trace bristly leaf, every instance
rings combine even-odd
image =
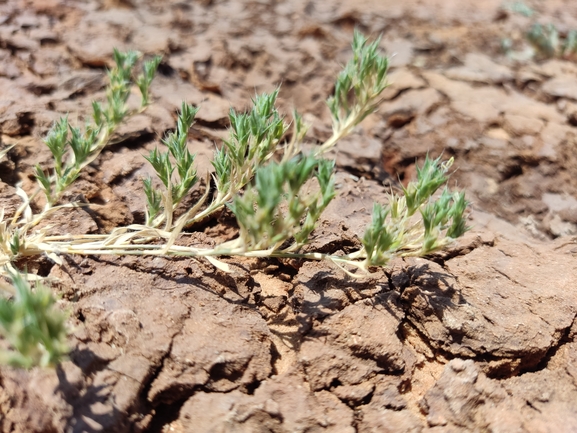
[[[227,153],[224,148],[216,150],[212,163],[215,170],[215,176],[216,186],[218,191],[229,191],[231,184],[231,175],[232,161]]]
[[[453,204],[449,214],[452,221],[451,225],[447,231],[447,236],[451,238],[455,239],[462,236],[467,231],[471,228],[466,225],[465,217],[465,213],[470,203],[465,199],[465,192],[455,192],[453,195]]]
[[[336,195],[334,175],[336,160],[320,160],[318,163],[318,168],[317,172],[316,177],[319,183],[320,189],[322,193],[322,205],[324,209]]]
[[[85,161],[91,152],[91,148],[95,137],[91,134],[86,137],[82,134],[80,128],[70,127],[71,134],[71,138],[69,142],[70,148],[72,149],[74,157],[73,162],[76,167],[79,167],[81,163]]]
[[[411,182],[407,187],[403,189],[405,195],[409,216],[413,215],[425,201],[429,199],[448,179],[446,173],[453,163],[453,158],[441,164],[440,158],[433,160],[427,156],[422,167],[417,167],[417,182]]]
[[[95,101],[92,102],[93,114],[93,118],[95,126],[99,129],[100,129],[104,121],[102,106],[99,102]]]
[[[174,168],[170,160],[168,152],[162,153],[155,148],[150,152],[148,156],[145,156],[145,159],[150,162],[156,172],[157,175],[162,182],[167,189],[171,181],[172,174],[174,170]]]
[[[53,193],[52,187],[52,183],[50,179],[44,172],[38,163],[35,167],[35,169],[34,173],[36,178],[40,184],[41,187],[47,197],[51,197]]]
[[[144,107],[149,105],[150,87],[162,58],[161,56],[155,56],[154,58],[148,61],[143,64],[143,72],[137,77],[135,82],[139,89],[141,94],[141,106]]]
[[[52,154],[55,162],[55,171],[57,175],[61,175],[62,170],[63,158],[66,151],[69,125],[67,116],[62,118],[55,123],[49,132],[44,141]]]
[[[160,214],[161,210],[162,198],[162,194],[153,187],[152,183],[152,179],[148,178],[144,179],[143,178],[144,190],[147,202],[146,217],[146,225],[150,226],[156,217]]]

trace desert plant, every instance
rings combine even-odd
[[[334,93],[327,101],[333,120],[333,135],[307,155],[300,147],[307,128],[298,114],[293,113],[293,132],[289,142],[284,139],[291,126],[275,107],[278,91],[256,96],[251,110],[245,113],[230,111],[230,136],[215,153],[213,161],[214,172],[209,176],[200,199],[175,218],[175,213],[198,181],[193,155],[187,149],[187,137],[198,109],[186,103],[182,104],[175,131],[162,140],[165,150],[155,149],[145,157],[152,166],[158,179],[144,179],[146,202],[145,223],[115,228],[109,235],[50,235],[43,229],[35,229],[36,224],[50,212],[72,204],[56,205],[62,192],[86,165],[95,158],[104,145],[102,141],[126,115],[126,88],[135,57],[131,54],[123,56],[116,54],[117,68],[110,73],[111,86],[118,86],[121,90],[110,90],[107,109],[94,104],[94,123],[86,127],[84,133],[69,126],[66,118],[57,123],[49,134],[46,142],[54,157],[54,173],[50,177],[37,168],[37,175],[48,204],[40,214],[33,215],[27,196],[22,192],[24,203],[15,217],[0,224],[0,264],[6,276],[16,271],[13,263],[21,256],[47,254],[58,263],[60,254],[100,254],[204,257],[221,270],[228,271],[229,266],[217,258],[228,256],[263,257],[282,257],[331,261],[353,277],[363,276],[374,266],[385,266],[392,257],[424,255],[444,247],[466,231],[465,218],[467,203],[463,193],[437,192],[447,181],[447,176],[453,160],[427,159],[417,174],[417,180],[408,184],[399,198],[391,193],[387,205],[375,204],[372,221],[361,240],[358,250],[346,255],[311,251],[307,244],[321,213],[335,196],[334,177],[335,162],[324,157],[356,125],[377,108],[381,92],[385,90],[388,62],[378,51],[378,41],[371,43],[356,31],[353,42],[353,57],[338,77]],[[237,217],[239,234],[237,238],[211,248],[200,248],[177,245],[177,240],[184,229],[226,207]],[[138,86],[145,94],[158,60],[145,65],[145,84],[137,78]],[[143,105],[149,100],[143,95]]]
[[[341,266],[358,268],[366,271],[372,266],[383,266],[394,256],[423,255],[444,247],[466,230],[463,217],[467,204],[463,194],[452,194],[445,190],[436,200],[433,195],[447,180],[447,171],[453,162],[427,159],[418,173],[418,181],[407,185],[401,198],[391,195],[389,207],[375,206],[372,223],[363,239],[362,248],[346,257],[302,251],[322,211],[334,196],[332,174],[335,164],[323,160],[323,156],[347,133],[378,106],[380,93],[386,86],[387,59],[378,54],[378,41],[370,43],[357,32],[353,42],[353,58],[338,77],[334,93],[327,102],[333,117],[333,135],[309,155],[302,155],[299,141],[305,128],[298,115],[294,116],[295,131],[289,144],[281,141],[290,127],[275,107],[278,90],[268,94],[259,95],[253,99],[253,108],[247,113],[230,112],[230,138],[215,152],[213,182],[216,191],[207,205],[210,189],[209,184],[198,202],[184,211],[176,221],[173,217],[175,210],[197,181],[193,155],[186,149],[186,138],[198,109],[183,103],[176,130],[163,140],[167,151],[153,150],[146,158],[152,164],[161,186],[152,179],[143,181],[147,204],[145,224],[119,228],[107,235],[80,236],[47,240],[51,253],[139,255],[174,255],[204,257],[225,271],[227,266],[215,258],[221,256],[293,257],[331,261]],[[219,210],[227,205],[236,216],[239,226],[239,238],[208,249],[177,246],[175,242],[183,229]],[[318,192],[303,194],[302,189],[314,180]],[[149,242],[154,238],[164,239],[165,243]],[[280,162],[273,162],[275,154],[280,152]]]

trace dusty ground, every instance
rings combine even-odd
[[[286,113],[295,106],[313,126],[309,140],[326,138],[330,123],[324,103],[340,66],[348,60],[353,27],[373,35],[383,34],[382,46],[392,57],[391,82],[384,107],[338,148],[340,198],[328,208],[314,240],[315,247],[334,252],[356,244],[374,199],[383,201],[389,184],[413,178],[415,162],[428,154],[457,158],[451,186],[464,189],[472,202],[471,231],[451,251],[426,259],[400,261],[360,282],[325,264],[305,263],[298,269],[276,261],[228,261],[235,271],[229,276],[199,261],[97,257],[65,257],[63,267],[43,259],[28,265],[53,279],[63,307],[71,311],[70,359],[54,371],[0,369],[0,430],[24,432],[490,432],[577,432],[577,128],[577,63],[540,59],[514,64],[499,47],[504,37],[520,38],[532,19],[505,13],[499,0],[478,1],[438,0],[260,1],[12,0],[0,2],[0,123],[3,144],[19,143],[0,164],[0,197],[9,204],[17,180],[31,190],[33,164],[48,164],[49,156],[40,139],[63,112],[80,121],[94,99],[101,99],[113,47],[164,56],[150,109],[123,128],[120,140],[89,167],[70,195],[88,200],[91,208],[60,219],[62,232],[104,232],[116,226],[144,220],[140,178],[150,171],[142,157],[174,123],[174,112],[183,99],[202,106],[190,145],[199,155],[201,171],[226,128],[228,107],[243,109],[254,92],[269,91],[282,82],[281,104]],[[554,22],[562,31],[577,27],[577,3],[571,0],[533,1],[542,22]],[[230,219],[221,218],[203,226],[189,241],[206,243],[236,235]]]

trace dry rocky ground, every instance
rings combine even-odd
[[[348,60],[353,27],[371,35],[383,34],[382,46],[393,58],[385,103],[337,151],[339,197],[326,211],[312,242],[317,249],[336,252],[357,245],[374,199],[382,202],[392,185],[415,177],[415,162],[429,155],[456,156],[451,186],[465,190],[472,203],[471,231],[449,251],[424,259],[399,260],[368,278],[353,280],[328,264],[226,259],[234,271],[227,275],[203,261],[189,259],[85,257],[66,256],[61,267],[42,257],[27,267],[51,279],[63,307],[71,312],[70,358],[53,371],[0,368],[0,430],[22,432],[380,432],[402,433],[503,432],[577,432],[577,64],[567,60],[535,59],[515,64],[499,50],[502,38],[520,36],[533,19],[505,12],[500,1],[418,0],[268,1],[0,0],[0,125],[3,144],[19,143],[0,163],[0,201],[6,208],[19,203],[12,186],[20,180],[27,191],[33,191],[32,165],[50,166],[49,153],[40,140],[55,119],[65,113],[80,122],[94,99],[101,99],[113,47],[165,56],[153,87],[154,105],[123,127],[116,142],[80,177],[69,198],[86,200],[91,206],[53,218],[62,232],[96,233],[143,220],[144,201],[140,179],[151,171],[142,155],[159,144],[159,138],[174,126],[175,111],[183,100],[202,106],[189,146],[199,155],[200,172],[206,169],[214,147],[226,133],[228,107],[244,109],[254,92],[270,91],[282,82],[281,106],[286,113],[295,106],[312,126],[308,139],[326,139],[331,121],[324,103],[340,66]],[[536,18],[566,29],[577,28],[577,3],[571,0],[527,1],[540,13]],[[198,228],[186,242],[208,244],[235,237],[235,226],[227,214]]]

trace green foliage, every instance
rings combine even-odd
[[[527,38],[536,49],[542,54],[547,57],[554,57],[557,53],[560,41],[558,32],[556,28],[553,24],[542,25],[536,22],[527,33]]]
[[[413,215],[417,209],[419,209],[425,201],[429,199],[448,179],[446,173],[452,164],[454,159],[451,159],[445,163],[441,163],[439,158],[432,160],[427,157],[422,167],[417,167],[417,182],[411,182],[407,187],[403,189],[404,194],[409,216]]]
[[[544,57],[553,57],[568,58],[577,54],[577,31],[573,30],[562,36],[554,25],[550,23],[545,25],[535,23],[527,33],[527,38],[538,53]]]
[[[136,82],[142,96],[141,104],[143,107],[149,105],[150,86],[154,78],[159,65],[162,59],[162,56],[155,56],[152,60],[145,62],[143,66],[143,72],[137,77]]]
[[[237,190],[246,184],[254,174],[254,169],[270,158],[276,149],[278,144],[287,131],[288,127],[283,118],[279,113],[275,106],[279,90],[277,89],[270,94],[257,95],[252,101],[254,107],[247,113],[238,113],[232,108],[229,115],[231,127],[230,138],[224,142],[224,151],[230,161],[230,173],[226,174],[219,170],[217,176],[224,174],[223,178],[216,178],[219,184],[226,183],[227,178],[234,181],[233,187]]]
[[[126,106],[133,85],[142,92],[141,109],[148,105],[150,85],[160,61],[158,57],[144,63],[142,73],[134,78],[138,54],[114,52],[115,67],[110,70],[106,104],[93,103],[92,119],[83,129],[71,126],[66,116],[56,122],[44,141],[55,159],[51,174],[36,166],[36,176],[48,203],[42,212],[33,214],[30,197],[17,188],[23,204],[9,221],[0,211],[0,274],[13,279],[14,299],[0,301],[0,326],[11,347],[0,359],[17,366],[54,365],[66,353],[64,315],[55,309],[53,297],[41,287],[31,290],[22,275],[14,274],[14,262],[18,258],[43,254],[58,262],[58,254],[174,255],[206,258],[219,269],[227,271],[229,266],[215,258],[223,256],[284,257],[331,261],[355,277],[368,272],[371,266],[385,266],[392,257],[427,254],[447,245],[466,231],[466,211],[468,204],[463,193],[437,192],[448,180],[447,172],[454,160],[427,159],[417,171],[417,180],[404,187],[402,196],[389,196],[388,205],[374,204],[372,221],[361,240],[363,246],[349,254],[333,254],[310,251],[309,239],[322,213],[335,196],[335,162],[322,157],[356,125],[377,108],[381,92],[385,89],[388,61],[378,50],[379,40],[371,43],[356,31],[353,42],[353,58],[338,77],[334,93],[327,102],[333,117],[333,135],[307,155],[300,146],[308,127],[297,112],[293,113],[292,132],[288,140],[290,125],[275,107],[279,91],[255,96],[248,112],[229,111],[230,135],[215,152],[212,164],[214,168],[199,199],[183,211],[176,221],[173,214],[198,183],[194,154],[188,150],[187,139],[199,108],[183,102],[175,130],[162,139],[165,150],[154,149],[146,157],[158,179],[143,179],[146,202],[146,223],[117,228],[108,234],[49,235],[46,228],[34,229],[51,212],[74,204],[55,205],[65,190],[79,175],[82,169],[99,155],[117,126],[132,113]],[[222,210],[226,205],[237,218],[239,234],[236,239],[208,248],[179,245],[176,241],[185,228]],[[352,274],[350,267],[363,272]]]
[[[468,230],[465,219],[465,214],[468,204],[463,193],[450,193],[446,187],[438,198],[433,197],[436,192],[447,180],[447,172],[453,162],[452,158],[444,163],[438,158],[433,160],[427,157],[422,167],[417,167],[417,181],[409,184],[403,191],[404,195],[400,197],[390,196],[388,206],[374,204],[372,221],[362,239],[366,257],[365,266],[385,266],[393,256],[425,255],[447,246],[452,240],[461,236]],[[413,217],[418,209],[421,217],[421,224],[415,223]]]
[[[387,217],[390,212],[390,208],[385,207],[377,203],[374,203],[371,223],[366,230],[362,240],[363,245],[367,258],[367,266],[374,266],[385,265],[402,244],[403,234],[401,226],[396,226],[385,223]]]
[[[337,78],[333,95],[327,99],[327,103],[333,118],[333,137],[320,148],[318,152],[323,152],[333,147],[340,138],[350,133],[352,129],[376,109],[380,103],[379,96],[387,86],[387,75],[389,63],[388,58],[379,54],[378,49],[380,38],[371,43],[359,32],[355,31],[352,45],[353,57],[346,65]]]
[[[215,180],[218,191],[227,191],[231,189],[231,175],[233,163],[226,150],[226,147],[222,147],[221,149],[217,149],[214,155],[213,159],[212,164],[215,170]]]
[[[57,365],[68,352],[66,341],[67,330],[65,324],[67,315],[57,309],[54,297],[48,289],[38,284],[33,290],[23,276],[14,272],[11,276],[15,292],[12,299],[0,298],[0,332],[11,346],[5,350],[0,351],[0,362],[16,367],[29,368],[36,366],[46,367]]]
[[[148,226],[152,225],[156,217],[161,213],[162,209],[162,193],[153,187],[151,178],[146,178],[148,179],[143,179],[144,189],[147,204],[146,207],[146,225]]]
[[[285,162],[269,164],[257,170],[254,183],[241,196],[237,196],[229,206],[237,218],[239,225],[243,251],[253,251],[270,249],[274,251],[287,241],[294,237],[295,248],[299,248],[308,242],[308,237],[314,228],[319,216],[335,195],[333,173],[334,162],[308,156],[292,158]],[[314,177],[318,181],[318,191],[307,194],[303,191],[306,183]]]
[[[77,179],[82,169],[96,158],[108,143],[111,135],[115,130],[131,113],[126,105],[132,86],[136,83],[141,92],[141,110],[149,104],[149,87],[160,61],[160,56],[144,63],[143,72],[139,77],[133,80],[133,70],[138,59],[139,55],[135,52],[122,53],[114,49],[114,56],[115,66],[108,73],[109,83],[106,89],[107,104],[103,106],[98,102],[93,102],[92,123],[88,121],[83,130],[70,125],[67,115],[56,122],[45,139],[45,143],[52,153],[54,161],[54,169],[51,175],[45,173],[38,164],[35,168],[35,174],[40,186],[47,198],[47,209],[56,204],[65,190]]]
[[[144,184],[147,201],[147,225],[154,224],[154,218],[164,209],[171,214],[180,202],[197,182],[197,174],[194,165],[195,156],[190,153],[187,147],[187,139],[189,131],[194,123],[198,108],[183,102],[178,118],[176,131],[172,132],[162,141],[169,150],[165,152],[160,152],[156,148],[145,157],[153,167],[158,177],[166,189],[165,193],[155,190],[150,179],[144,180]],[[173,176],[175,169],[178,176]],[[174,164],[171,157],[175,160]]]
[[[462,236],[468,228],[466,227],[464,219],[464,213],[468,204],[465,199],[463,193],[451,193],[445,188],[439,198],[429,203],[420,210],[424,228],[424,239],[421,253],[424,255],[439,249],[446,245],[446,238],[455,238]],[[441,232],[446,229],[446,237],[441,237]]]

